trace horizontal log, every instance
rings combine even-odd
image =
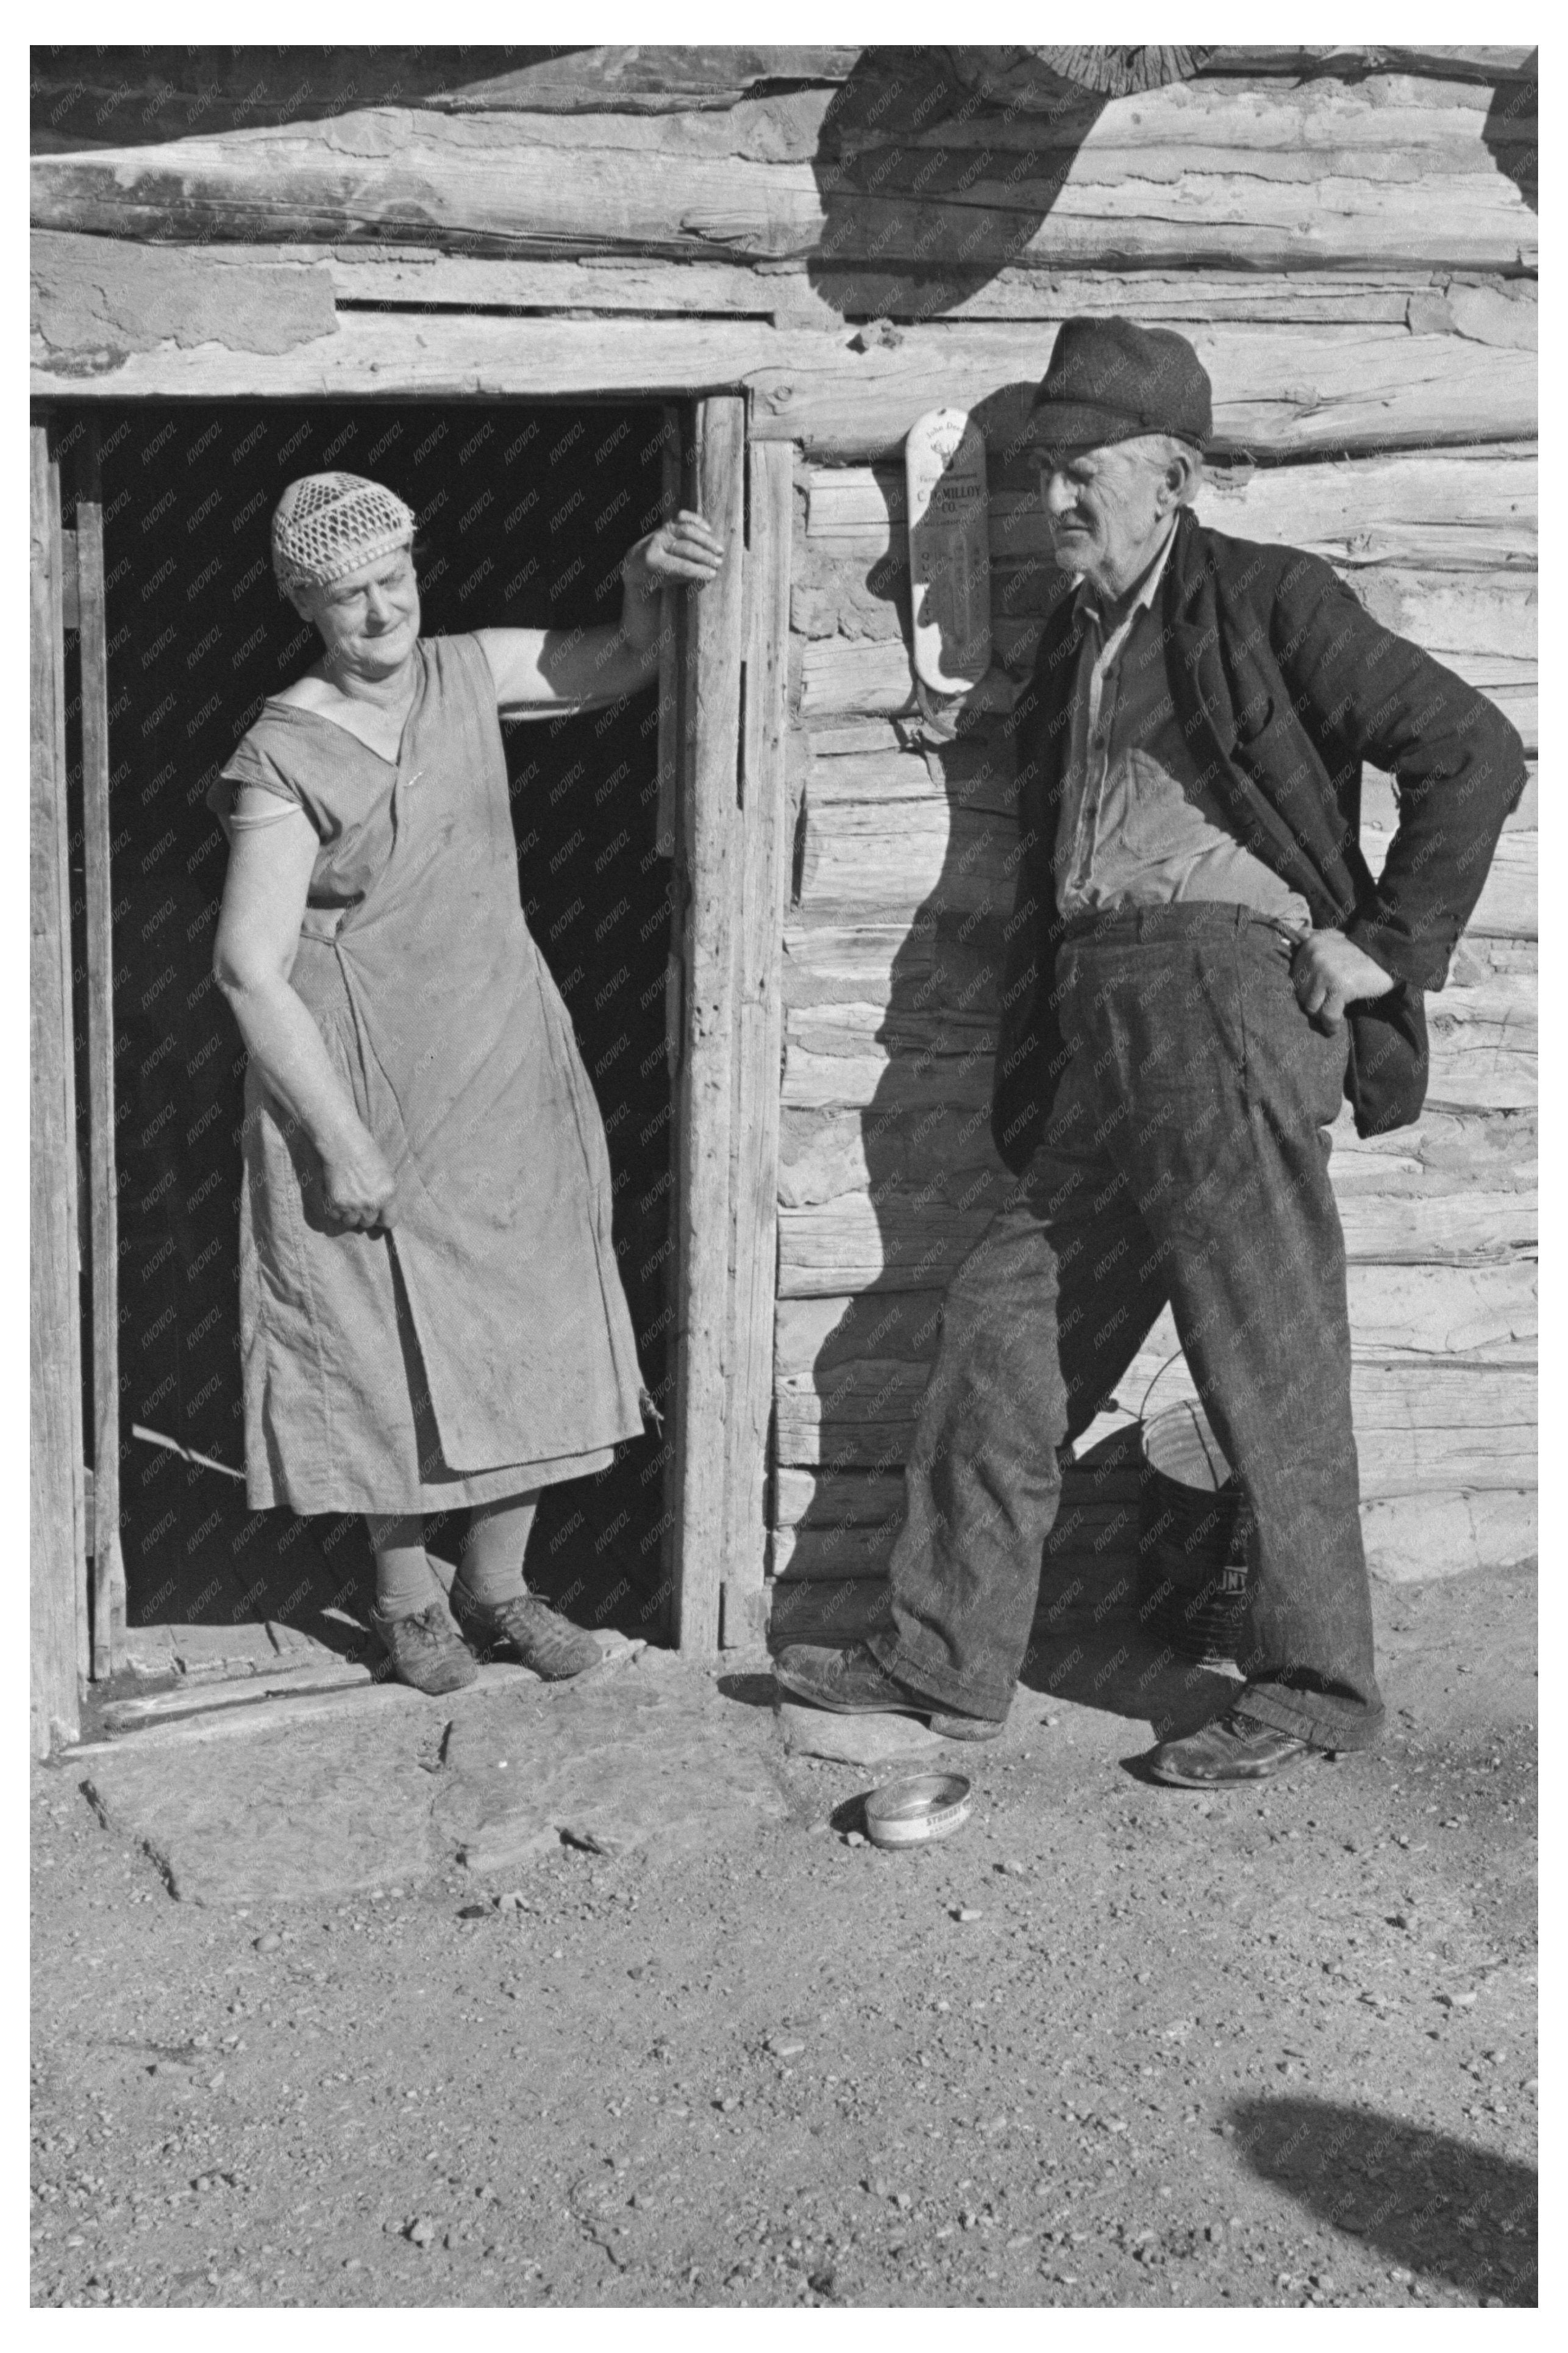
[[[1486,136],[1489,110],[1468,91],[1448,109],[1390,104],[1394,80],[1379,105],[1331,83],[1248,90],[1165,89],[1112,101],[1077,121],[1023,121],[1024,148],[1010,153],[1008,128],[974,151],[956,126],[927,153],[889,110],[890,144],[858,162],[823,136],[827,91],[661,116],[467,111],[456,116],[384,106],[311,122],[34,159],[33,217],[41,225],[106,236],[237,239],[395,237],[417,242],[475,241],[512,252],[618,250],[781,259],[827,248],[836,259],[1097,267],[1213,265],[1258,269],[1416,266],[1509,269],[1536,253],[1535,215]]]
[[[900,922],[920,910],[928,920],[939,913],[984,914],[1001,906],[1003,921],[1011,909],[1018,854],[1018,829],[1014,818],[988,811],[910,803],[888,811],[873,805],[841,805],[815,811],[808,801],[798,902],[818,922]]]
[[[1439,1361],[1413,1355],[1381,1358],[1365,1352],[1352,1359],[1352,1402],[1363,1494],[1367,1496],[1418,1492],[1412,1470],[1417,1461],[1431,1462],[1435,1485],[1524,1488],[1534,1484],[1538,1379],[1533,1356],[1529,1352],[1509,1362],[1487,1354]],[[1086,1448],[1115,1443],[1146,1413],[1161,1411],[1196,1392],[1168,1313],[1146,1338],[1117,1391],[1115,1401],[1079,1442]],[[1444,1472],[1433,1432],[1455,1430],[1453,1461]]]
[[[971,1071],[996,1050],[991,987],[971,1007],[949,1008],[925,1003],[904,1009],[898,1002],[854,1000],[792,1006],[787,1019],[785,1101],[793,1100],[787,1071],[789,1059],[798,1054],[812,1067],[837,1057],[858,1065],[846,1088],[846,1101],[858,1100],[871,1071],[878,1073],[868,1102],[880,1106],[885,1085],[896,1091],[902,1083],[892,1067],[908,1060],[922,1066],[931,1057],[960,1057]],[[1432,998],[1428,1013],[1430,1056],[1429,1094],[1434,1103],[1510,1109],[1531,1105],[1536,1100],[1536,984],[1532,973],[1499,975],[1478,987],[1450,987]],[[989,1071],[983,1071],[977,1103],[989,1100]]]
[[[1504,830],[1466,934],[1533,941],[1538,935],[1538,835],[1530,830]],[[1363,820],[1361,844],[1373,874],[1380,872],[1392,836]]]
[[[1016,809],[1016,762],[1012,740],[958,742],[926,752],[900,748],[890,736],[889,747],[849,752],[845,756],[814,757],[807,775],[806,790],[810,806],[824,810],[839,804],[864,803],[879,806],[911,801],[934,807],[964,807],[1011,817]]]
[[[1391,836],[1397,824],[1397,799],[1393,777],[1370,767],[1363,770],[1362,822],[1364,836]],[[1505,831],[1535,833],[1539,828],[1538,759],[1532,756],[1527,759],[1527,781],[1517,807],[1505,820]]]
[[[637,255],[528,259],[444,252],[436,247],[395,243],[361,246],[303,242],[149,247],[37,228],[32,233],[31,275],[37,295],[51,299],[81,281],[128,286],[139,261],[148,256],[199,269],[204,284],[225,283],[217,273],[237,271],[261,281],[282,301],[302,280],[320,280],[326,291],[329,316],[314,332],[331,332],[331,305],[381,310],[437,306],[469,311],[603,311],[643,314],[771,316],[796,302],[792,280],[805,284],[805,267],[780,276],[718,258],[666,260]],[[1387,305],[1408,303],[1409,291],[1389,292]]]
[[[757,86],[778,82],[816,82],[836,87],[849,75],[861,53],[858,48],[826,45],[607,46],[570,50],[463,87],[427,102],[459,111],[502,109],[594,115],[611,111],[658,115],[732,108]],[[1447,79],[1454,69],[1439,54],[1435,69]],[[1401,70],[1432,71],[1432,61]]]
[[[927,1105],[800,1108],[785,1103],[780,1126],[780,1201],[790,1208],[807,1208],[872,1189],[895,1175],[915,1188],[933,1184],[949,1201],[959,1201],[975,1178],[998,1167],[989,1132],[988,1101]],[[1535,1121],[1528,1111],[1458,1110],[1428,1105],[1417,1125],[1378,1139],[1357,1139],[1347,1105],[1334,1129],[1331,1175],[1338,1197],[1366,1194],[1403,1198],[1481,1191],[1531,1191],[1536,1181]]]
[[[99,237],[35,232],[32,257],[32,324],[39,349],[79,361],[87,354],[151,351],[171,339],[184,350],[221,342],[233,349],[277,355],[335,333],[334,290],[328,271],[315,260],[281,263],[232,251],[219,262],[190,248],[130,246]]]
[[[1535,450],[1523,444],[1487,449],[1405,452],[1364,459],[1212,470],[1199,495],[1198,513],[1208,525],[1231,535],[1306,547],[1349,569],[1384,563],[1423,570],[1533,567],[1537,541],[1539,462]],[[806,473],[806,537],[836,554],[871,565],[901,549],[906,501],[901,468],[816,466]],[[1051,555],[1049,529],[1037,491],[994,491],[990,504],[991,550],[996,564]]]
[[[1526,441],[1535,438],[1535,364],[1530,353],[1469,342],[1460,335],[1413,334],[1394,327],[1338,328],[1194,325],[1189,336],[1213,379],[1216,439],[1227,448],[1276,457],[1386,452],[1390,448]],[[870,343],[849,376],[831,347],[788,358],[751,378],[757,403],[756,433],[795,439],[814,460],[893,458],[914,417],[941,402],[974,410],[994,459],[1023,441],[1038,375],[1048,359],[1053,332],[1044,326],[1026,354],[1017,335],[1002,327],[955,325],[895,331],[896,341]]]
[[[1536,1362],[1539,1317],[1536,1267],[1531,1260],[1514,1259],[1483,1266],[1352,1264],[1348,1273],[1352,1348],[1360,1358],[1380,1362],[1440,1363],[1461,1357],[1474,1363],[1527,1365]],[[775,1325],[775,1379],[795,1392],[815,1387],[825,1400],[839,1383],[853,1377],[863,1395],[874,1395],[878,1381],[866,1367],[910,1366],[924,1377],[940,1343],[942,1291],[781,1300]],[[1139,1357],[1162,1366],[1181,1345],[1168,1307],[1145,1339]],[[1132,1378],[1123,1386],[1122,1402],[1136,1410],[1142,1392]]]
[[[790,1641],[847,1643],[885,1628],[891,1621],[887,1589],[880,1580],[857,1579],[847,1582],[776,1581],[768,1587],[769,1638],[774,1646]]]
[[[861,1194],[804,1208],[781,1208],[779,1224],[779,1296],[788,1298],[944,1287],[981,1233],[1003,1195],[1001,1180],[974,1180],[967,1202],[891,1197],[876,1205]],[[1533,1251],[1538,1235],[1534,1197],[1523,1191],[1486,1192],[1471,1189],[1438,1195],[1373,1195],[1352,1192],[1339,1197],[1347,1252],[1350,1259],[1405,1265],[1438,1261],[1479,1264]]]
[[[910,799],[887,810],[875,803],[834,803],[813,807],[808,793],[798,901],[804,917],[815,923],[887,925],[951,916],[1005,921],[1011,913],[1016,884],[1018,839],[1016,820],[994,810]],[[1536,936],[1537,837],[1529,831],[1504,832],[1468,928],[1476,934],[1527,938]],[[1380,871],[1391,838],[1377,826],[1363,825],[1361,844],[1373,871]]]
[[[929,270],[816,263],[779,266],[782,298],[798,316],[886,318],[897,324],[920,324],[934,320],[1052,322],[1080,313],[1131,315],[1147,324],[1167,323],[1184,332],[1199,322],[1420,325],[1424,332],[1441,331],[1445,320],[1456,327],[1477,311],[1466,297],[1473,290],[1486,294],[1489,332],[1530,343],[1535,332],[1534,280],[1475,272],[1456,282],[1447,272],[1422,269],[1316,275],[1220,269],[1184,271],[1029,269]],[[1521,308],[1506,317],[1492,307],[1495,299],[1518,301]]]
[[[903,1113],[931,1120],[933,1137],[944,1134],[937,1114],[952,1113],[959,1129],[982,1134],[989,1114],[995,1046],[993,1032],[936,1027],[926,1048],[846,1052],[836,1039],[808,1033],[809,1043],[792,1036],[786,1046],[782,1102],[784,1111],[848,1112],[862,1117],[886,1154],[895,1149],[900,1134],[894,1123]],[[1433,1031],[1428,1096],[1433,1108],[1506,1111],[1531,1108],[1538,1099],[1538,1069],[1533,1047],[1517,1048],[1495,1027],[1480,1030],[1458,1022]],[[786,1162],[784,1189],[795,1181]]]
[[[858,1471],[841,1472],[826,1472],[816,1467],[780,1464],[776,1474],[774,1526],[782,1533],[797,1529],[814,1532],[852,1527],[876,1529],[897,1520],[904,1507],[905,1485],[902,1471],[879,1474]]]
[[[1533,1489],[1447,1489],[1371,1499],[1361,1507],[1363,1535],[1369,1570],[1377,1579],[1396,1584],[1524,1564],[1538,1550],[1538,1498]],[[833,1534],[782,1535],[775,1541],[784,1567],[769,1588],[773,1640],[847,1641],[890,1623],[889,1598],[879,1559],[850,1550],[839,1564],[832,1553]],[[1050,1632],[1052,1606],[1059,1600],[1062,1577],[1082,1561],[1089,1601],[1137,1564],[1136,1538],[1131,1525],[1108,1521],[1080,1540],[1076,1553],[1068,1546],[1047,1544],[1037,1632]],[[1122,1536],[1096,1556],[1094,1539]]]
[[[1495,111],[1490,90],[1457,79],[1435,82],[1388,70],[1365,79],[1305,78],[1292,86],[1269,79],[1216,75],[1211,59],[1206,71],[1147,90],[1078,108],[1059,100],[1037,111],[1008,85],[995,90],[994,104],[949,112],[916,103],[912,121],[892,108],[868,109],[865,121],[850,121],[839,136],[845,156],[950,153],[967,157],[1116,154],[1136,156],[1138,170],[1158,170],[1150,159],[1173,154],[1228,159],[1247,154],[1259,174],[1308,177],[1313,157],[1331,174],[1360,149],[1366,170],[1404,175],[1407,157],[1436,149],[1458,170],[1478,154],[1490,161],[1488,136],[1502,149],[1531,151],[1538,142],[1537,115],[1530,102]]]
[[[805,732],[810,758],[806,789],[809,805],[819,811],[847,801],[878,804],[911,801],[1010,814],[1016,808],[1016,762],[1011,740],[965,739],[927,754],[904,747],[895,728],[887,721],[850,721],[840,728],[828,722]],[[1392,834],[1398,820],[1394,779],[1370,766],[1363,771],[1362,821],[1370,833]],[[1520,801],[1505,821],[1505,830],[1536,832],[1539,825],[1538,761],[1527,759],[1527,781]]]
[[[211,240],[199,248],[209,265],[323,271],[338,304],[371,308],[439,306],[465,310],[756,315],[830,329],[847,318],[1053,321],[1085,313],[1123,315],[1185,328],[1200,321],[1284,324],[1420,324],[1422,332],[1464,331],[1483,316],[1494,338],[1534,347],[1537,307],[1533,280],[1406,269],[1372,275],[1071,271],[1025,269],[935,273],[800,260],[758,267],[706,254],[675,261],[637,254],[530,259],[444,251],[436,247],[404,244],[221,244]],[[71,233],[34,230],[34,280],[47,284],[51,257]]]
[[[1415,1493],[1439,1482],[1449,1486],[1522,1488],[1535,1478],[1535,1374],[1531,1366],[1382,1366],[1363,1362],[1352,1366],[1352,1394],[1363,1493],[1369,1496]],[[781,1391],[775,1398],[776,1448],[781,1463],[897,1466],[907,1458],[925,1377],[921,1367],[889,1367],[875,1391],[837,1394],[825,1401],[814,1390]]]
[[[1418,1354],[1402,1360],[1359,1356],[1352,1371],[1358,1428],[1534,1429],[1536,1388],[1534,1362],[1528,1357],[1501,1362],[1482,1357],[1460,1362]],[[780,1461],[799,1463],[826,1459],[838,1448],[881,1441],[889,1430],[910,1430],[929,1377],[930,1365],[894,1359],[868,1358],[828,1371],[780,1377],[775,1396]],[[1144,1343],[1115,1394],[1119,1415],[1137,1420],[1196,1395],[1184,1358],[1173,1356],[1175,1335],[1166,1317]],[[846,1461],[873,1459],[855,1451]]]
[[[1350,1106],[1343,1106],[1331,1132],[1331,1172],[1336,1196],[1342,1203],[1364,1196],[1379,1198],[1436,1198],[1445,1194],[1533,1192],[1538,1180],[1538,1123],[1533,1111],[1483,1109],[1455,1110],[1429,1103],[1415,1124],[1386,1134],[1364,1138],[1355,1135]]]
[[[1539,1540],[1538,1496],[1533,1487],[1522,1490],[1438,1491],[1422,1494],[1374,1499],[1362,1507],[1362,1525],[1368,1567],[1373,1577],[1394,1583],[1418,1582],[1436,1577],[1520,1566],[1536,1556]]]
[[[1518,696],[1533,692],[1537,682],[1538,594],[1533,568],[1429,572],[1378,565],[1349,573],[1358,597],[1374,617],[1480,687]],[[900,682],[896,655],[905,654],[910,625],[910,572],[901,549],[868,565],[859,554],[844,555],[807,538],[792,586],[791,618],[794,630],[810,639],[882,640],[893,691]],[[1071,593],[1071,584],[1049,557],[1037,554],[1022,560],[994,563],[991,574],[991,608],[994,624],[1045,618]],[[819,707],[820,670],[806,653],[806,712]]]
[[[994,1007],[977,997],[971,1006],[950,1008],[931,1002],[937,992],[933,976],[920,1001],[901,1007],[899,988],[889,1002],[879,995],[791,1004],[787,1028],[788,1041],[808,1055],[861,1055],[880,1051],[887,1057],[968,1054],[979,1044],[994,1050]],[[1532,972],[1500,973],[1477,987],[1451,986],[1431,998],[1427,1014],[1434,1048],[1451,1041],[1466,1050],[1499,1047],[1533,1057],[1536,1049],[1537,983]]]
[[[728,385],[739,386],[775,352],[792,350],[801,338],[782,336],[764,320],[538,319],[522,331],[505,316],[343,311],[331,333],[279,353],[245,351],[209,342],[189,350],[172,341],[141,351],[112,344],[57,353],[35,344],[34,389],[68,397],[509,398],[565,399],[610,391],[648,397],[690,396]]]
[[[312,50],[302,79],[300,57],[287,48],[190,47],[38,48],[29,79],[36,141],[54,133],[55,146],[101,147],[125,126],[135,142],[270,124],[306,121],[380,101],[448,111],[522,110],[536,113],[682,112],[729,108],[758,85],[795,81],[842,82],[861,53],[856,47],[683,46],[578,47],[561,52],[468,46],[446,49],[422,45]]]
[[[183,348],[179,317],[169,318],[166,342],[133,350],[110,341],[35,349],[35,391],[181,396],[566,396],[606,389],[691,392],[735,384],[753,394],[755,435],[803,441],[812,456],[893,454],[917,415],[942,401],[975,408],[994,452],[1019,437],[1052,333],[1024,339],[1002,326],[911,328],[890,347],[857,335],[781,330],[760,319],[537,320],[522,336],[504,316],[343,311],[334,332],[277,352],[229,349],[218,342]],[[1216,430],[1234,444],[1278,453],[1534,438],[1534,361],[1529,353],[1489,347],[1458,334],[1413,336],[1397,328],[1328,329],[1216,325],[1194,329],[1193,339],[1215,379]],[[128,248],[139,271],[150,258]]]
[[[880,1525],[815,1529],[781,1529],[774,1534],[771,1556],[773,1577],[779,1580],[830,1581],[885,1577],[899,1524],[896,1517]],[[1047,1567],[1062,1567],[1088,1554],[1091,1558],[1111,1545],[1126,1546],[1137,1537],[1139,1505],[1136,1490],[1119,1500],[1085,1501],[1074,1494],[1069,1473],[1056,1525],[1043,1549]]]
[[[1353,48],[1332,46],[1300,47],[1231,45],[1216,49],[1205,69],[1210,75],[1359,76],[1387,72],[1446,81],[1469,80],[1489,88],[1510,81],[1535,82],[1539,74],[1533,45],[1397,47],[1373,46]]]
[[[906,714],[914,709],[909,653],[902,637],[875,638],[826,638],[802,640],[800,717],[809,727],[832,714]],[[1434,649],[1444,664],[1489,699],[1518,729],[1529,751],[1535,752],[1539,743],[1538,672],[1535,658],[1445,648]],[[1016,675],[1032,662],[1042,623],[1005,618],[993,625],[993,649],[995,660]]]
[[[1536,685],[1538,604],[1534,565],[1521,563],[1486,569],[1422,571],[1394,566],[1343,567],[1361,601],[1376,618],[1480,685],[1530,691]],[[901,547],[872,562],[807,539],[792,585],[791,624],[805,638],[909,640],[910,576]],[[1072,594],[1072,584],[1047,554],[994,561],[989,570],[993,622],[1045,620]]]

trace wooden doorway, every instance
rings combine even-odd
[[[233,1184],[206,1167],[185,1184],[183,1229],[166,1215],[170,1231],[151,1231],[141,1206],[155,1208],[193,1171],[156,1166],[168,1103],[150,1101],[143,1065],[163,1053],[187,1098],[177,1109],[187,1156],[231,1129],[223,1090],[237,1081],[237,1043],[204,983],[222,860],[197,819],[206,771],[226,754],[254,696],[235,680],[250,664],[249,679],[289,658],[287,621],[245,610],[253,565],[184,560],[177,533],[197,540],[208,518],[204,470],[218,470],[217,523],[231,525],[256,496],[236,497],[233,481],[280,451],[290,473],[316,463],[398,476],[397,445],[434,480],[458,451],[478,467],[478,506],[518,526],[502,458],[583,439],[615,460],[630,445],[657,449],[667,419],[677,427],[656,463],[665,498],[699,501],[723,526],[735,555],[722,588],[670,635],[657,707],[657,745],[647,712],[634,714],[646,754],[647,833],[621,843],[647,897],[651,850],[668,920],[668,987],[654,987],[635,958],[595,956],[596,909],[529,913],[571,1002],[593,1072],[605,1042],[594,1039],[619,1018],[606,1057],[648,1082],[648,1039],[626,1029],[628,984],[645,1032],[651,1018],[663,1123],[628,1092],[606,1110],[618,1186],[632,1175],[616,1134],[653,1131],[665,1155],[658,1178],[642,1173],[637,1211],[617,1235],[641,1337],[658,1360],[649,1387],[668,1402],[663,1463],[616,1465],[627,1494],[560,1514],[577,1557],[602,1539],[601,1583],[689,1650],[755,1630],[763,1576],[763,1506],[774,1254],[771,1136],[777,1132],[777,922],[784,598],[787,580],[788,451],[753,452],[748,482],[742,403],[721,399],[681,411],[597,405],[344,407],[143,403],[51,417],[35,450],[35,912],[51,892],[57,918],[43,961],[69,939],[71,862],[97,840],[98,871],[77,873],[78,1001],[35,972],[35,1221],[41,1187],[62,1229],[34,1285],[35,1378],[57,1409],[79,1389],[85,1366],[88,1404],[76,1427],[60,1409],[41,1423],[35,1446],[35,1646],[48,1661],[36,1737],[70,1736],[70,1691],[81,1672],[106,1676],[123,1660],[126,1600],[133,1619],[156,1591],[141,1568],[172,1535],[178,1567],[200,1569],[226,1547],[232,1558],[247,1516],[242,1497],[169,1457],[174,1480],[131,1442],[132,1423],[179,1427],[171,1433],[216,1460],[238,1462],[231,1364],[191,1367],[189,1378],[163,1335],[174,1326],[210,1344],[233,1313],[220,1312],[231,1242]],[[526,588],[544,566],[504,562],[505,532],[487,544],[455,478],[413,504],[435,508],[434,628],[531,618]],[[574,768],[619,766],[638,746],[595,744],[595,764],[584,764],[559,725],[521,730],[513,781],[530,786],[536,806],[566,834]],[[59,460],[79,493],[75,542],[90,543],[106,503],[92,499],[92,448],[108,448],[108,587],[83,613],[70,534],[59,527]],[[81,814],[72,808],[72,761],[57,741],[72,701],[86,712],[90,680],[101,679],[101,723],[97,764],[81,760]],[[207,1005],[202,1038],[138,1037],[141,1002]],[[93,1248],[80,1253],[91,1335],[70,1366],[68,1296],[78,1247],[66,1229],[73,1219],[89,1229]],[[277,1602],[253,1539],[243,1577],[225,1578],[216,1607]],[[119,1483],[146,1475],[170,1497],[183,1480],[204,1489],[201,1506],[148,1514]],[[148,1310],[161,1284],[183,1280],[214,1292],[214,1305],[181,1319]],[[163,760],[151,747],[166,721],[184,747],[173,765],[181,823],[160,825]],[[131,1014],[114,1036],[110,936],[120,978],[150,944],[155,967],[135,975]],[[610,484],[597,508],[628,543],[653,517]],[[655,911],[637,891],[608,893],[644,934]],[[144,689],[162,660],[180,679],[171,709]],[[67,693],[68,624],[77,624],[82,684]],[[159,553],[161,501],[172,509],[174,545]],[[546,870],[558,850],[520,821]],[[132,1209],[118,1252],[112,1229],[117,1206]],[[72,1126],[80,1131],[79,1175],[66,1146]],[[447,511],[466,522],[440,546]],[[122,1530],[132,1536],[133,1573],[127,1580]],[[56,1100],[40,1119],[40,1074]],[[39,1036],[55,1037],[54,1058],[38,1053]],[[55,839],[55,864],[40,855],[46,834]],[[662,1311],[648,1304],[650,1281],[665,1297]],[[127,437],[134,464],[116,463]],[[485,586],[506,598],[498,616]],[[72,1090],[91,1115],[77,1120]]]

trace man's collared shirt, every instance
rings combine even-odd
[[[1237,840],[1215,795],[1203,781],[1178,723],[1167,674],[1163,637],[1152,607],[1176,535],[1173,528],[1120,623],[1107,633],[1100,603],[1087,581],[1079,584],[1074,605],[1083,637],[1074,690],[1069,759],[1062,794],[1054,860],[1058,910],[1069,919],[1127,905],[1159,905],[1179,901],[1220,901],[1249,906],[1295,932],[1311,928],[1306,901]]]

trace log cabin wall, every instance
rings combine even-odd
[[[1317,548],[1353,580],[1372,609],[1496,698],[1536,752],[1534,58],[1524,50],[1310,49],[1219,49],[1188,79],[1109,100],[1042,79],[1020,52],[799,48],[499,54],[426,52],[360,68],[357,92],[301,106],[288,63],[209,73],[187,53],[64,53],[35,72],[35,388],[43,396],[570,397],[632,385],[668,397],[742,391],[752,442],[791,448],[787,760],[793,857],[781,907],[784,1041],[777,1149],[773,1436],[766,1550],[775,1631],[860,1629],[885,1606],[880,1573],[942,1286],[998,1196],[986,1119],[1000,926],[1011,907],[1014,824],[1006,755],[978,742],[928,756],[908,747],[910,691],[900,454],[910,424],[939,401],[973,408],[989,446],[996,652],[1022,671],[1058,582],[1019,439],[1058,321],[1079,311],[1121,311],[1188,333],[1212,374],[1223,459],[1199,512],[1222,530]],[[1348,1233],[1367,1538],[1374,1570],[1394,1577],[1515,1561],[1533,1549],[1535,788],[1532,776],[1433,1018],[1431,1103],[1420,1126],[1363,1145],[1342,1120],[1333,1166]],[[1130,1540],[1131,1482],[1113,1475],[1071,1492],[1054,1549],[1102,1562]],[[1394,820],[1387,780],[1369,779],[1364,828],[1374,864]],[[1122,1393],[1133,1408],[1174,1340],[1161,1329]]]

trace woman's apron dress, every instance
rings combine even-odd
[[[479,641],[456,636],[420,641],[418,682],[395,766],[320,712],[269,701],[208,797],[226,818],[236,786],[257,786],[300,804],[321,841],[290,984],[309,1009],[364,1123],[398,1178],[392,1231],[372,1234],[335,1227],[324,1215],[320,1156],[251,1066],[247,1078],[239,1282],[248,1502],[307,1512],[427,1513],[488,1501],[605,1467],[615,1444],[640,1432],[642,1390],[632,1327],[612,1248],[610,1170],[602,1122],[564,1006],[523,919],[494,681]]]

